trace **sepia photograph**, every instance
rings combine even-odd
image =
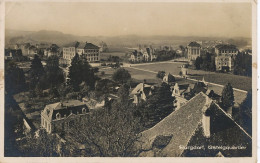
[[[47,162],[46,157],[64,159],[64,157],[84,159],[111,157],[122,158],[159,158],[163,157],[168,159],[183,158],[217,159],[234,158],[241,162],[245,159],[249,162],[256,162],[256,85],[256,1],[247,1],[215,1],[211,2],[199,1],[161,1],[101,1],[2,1],[2,12],[1,59],[3,71],[0,88],[3,93],[1,98],[2,110],[1,120],[3,149],[0,161],[6,162],[10,159],[37,158],[32,162],[42,162],[41,157]]]

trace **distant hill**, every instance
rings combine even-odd
[[[174,45],[177,47],[180,45],[187,45],[190,41],[201,40],[224,40],[237,45],[238,46],[244,46],[251,45],[251,38],[228,38],[206,37],[184,36],[145,36],[133,35],[115,36],[111,37],[105,36],[78,36],[69,34],[65,34],[61,32],[57,31],[49,31],[45,30],[37,31],[28,31],[10,30],[6,29],[5,34],[5,40],[6,44],[24,43],[28,42],[35,43],[55,43],[62,46],[73,41],[78,41],[83,42],[87,41],[95,44],[99,44],[103,40],[110,47],[135,47],[139,44],[156,45],[154,46],[161,45]]]

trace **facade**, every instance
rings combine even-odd
[[[183,105],[194,96],[199,93],[201,92],[206,93],[208,89],[208,87],[203,77],[202,81],[199,81],[194,84],[181,84],[175,83],[175,84],[172,88],[172,96],[175,97],[174,105],[176,108],[177,109],[181,107]],[[215,94],[211,92],[210,97],[215,97]]]
[[[146,62],[150,61],[154,61],[157,58],[155,54],[155,50],[151,47],[147,47],[149,48],[143,48],[145,49],[139,48],[139,50],[135,50],[134,53],[133,51],[130,57],[130,61],[135,62],[141,62],[146,61]]]
[[[77,42],[73,42],[73,43],[66,45],[63,49],[63,59],[66,59],[67,61],[67,63],[71,63],[71,61],[76,54],[78,53],[78,54],[86,59],[90,62],[95,62],[100,60],[100,54],[99,47],[91,43],[86,42],[85,44],[83,43]]]
[[[188,46],[187,45],[188,55],[188,59],[191,61],[195,61],[197,57],[201,56],[201,45],[199,43],[195,42],[190,42]]]
[[[172,74],[168,73],[164,75],[166,76],[163,77],[163,82],[164,82],[168,84],[174,83],[175,82],[175,78]]]
[[[216,55],[215,60],[216,70],[221,70],[232,71],[233,69],[234,63],[234,59],[237,54],[238,54],[238,50],[236,46],[234,45],[220,44],[215,47],[215,53]]]
[[[83,103],[77,100],[71,100],[69,101],[56,103],[47,105],[41,113],[41,127],[45,129],[47,133],[59,133],[64,132],[67,128],[72,126],[76,123],[86,118],[87,118],[89,111],[88,107]]]
[[[142,58],[144,57],[142,53],[142,52],[136,50],[133,52],[132,53],[130,57],[130,61],[135,62],[141,62],[145,59]]]
[[[51,55],[55,55],[58,56],[60,52],[60,50],[59,46],[55,45],[57,44],[52,44],[51,46],[45,49],[44,50],[44,55],[48,57],[53,56]]]
[[[140,100],[146,101],[147,97],[151,95],[152,95],[155,90],[155,87],[154,86],[143,83],[141,83],[137,85],[133,90],[130,95],[133,96],[133,103],[136,104],[140,103],[142,101]]]

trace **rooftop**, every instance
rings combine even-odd
[[[217,45],[214,47],[220,50],[224,50],[228,49],[229,50],[230,49],[235,50],[233,49],[237,50],[237,47],[235,45],[229,44],[221,44]]]
[[[180,147],[180,145],[185,146],[185,147],[195,145],[199,146],[204,145],[223,145],[238,146],[242,144],[248,147],[246,151],[242,151],[242,155],[251,151],[250,147],[251,143],[251,136],[246,133],[244,129],[239,126],[230,116],[213,101],[208,98],[204,93],[200,92],[185,104],[165,118],[153,127],[149,129],[142,132],[141,143],[142,141],[142,148],[145,152],[140,153],[141,156],[168,156],[172,157],[187,156],[205,156],[215,156],[220,151],[226,156],[241,156],[237,153],[233,153],[228,150],[219,150],[213,151],[207,155],[205,151],[201,152],[201,150],[186,150]],[[211,129],[213,126],[212,132],[209,138],[204,137],[201,125],[202,119],[203,109],[205,105],[209,105],[210,110],[212,107],[213,117],[211,123],[213,123]],[[157,137],[161,137],[164,136],[168,139],[170,135],[172,137],[157,154],[150,151],[159,151],[153,148],[153,144]]]
[[[193,47],[201,47],[201,45],[199,43],[195,42],[190,42],[188,46]]]

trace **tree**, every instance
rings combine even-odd
[[[126,69],[122,68],[118,68],[114,73],[113,72],[112,79],[116,82],[123,84],[127,82],[127,81],[131,79],[131,75],[130,74]]]
[[[25,76],[23,70],[18,67],[15,62],[11,61],[6,61],[5,66],[5,90],[9,93],[17,93],[25,89],[26,86],[25,81]]]
[[[110,88],[114,86],[114,81],[107,79],[102,79],[98,81],[97,82],[95,88],[96,94],[101,95],[105,94],[109,94],[110,90]]]
[[[240,104],[239,109],[239,117],[237,119],[239,120],[237,120],[244,129],[251,135],[252,135],[252,90],[248,91],[247,95],[244,101]]]
[[[183,45],[179,45],[179,49],[180,48],[182,52],[182,56],[184,56],[185,51],[185,47]]]
[[[96,80],[96,77],[92,68],[85,58],[80,58],[78,54],[76,54],[73,58],[71,64],[70,68],[69,66],[69,70],[68,79],[69,77],[68,84],[71,85],[73,87],[74,91],[79,91],[79,85],[83,82],[85,82],[90,88],[94,89],[94,85]]]
[[[162,82],[161,87],[160,87],[156,90],[155,91],[152,95],[148,96],[147,101],[145,102],[141,102],[138,107],[135,114],[139,116],[143,125],[145,128],[149,128],[155,125],[156,124],[171,113],[173,110],[173,104],[174,98],[172,97],[172,93],[170,90],[170,86],[167,84]]]
[[[64,78],[63,70],[59,67],[59,58],[57,56],[53,55],[54,56],[51,56],[47,58],[45,70],[46,74],[46,81],[51,88],[53,87],[57,87],[62,83],[63,83],[65,79]]]
[[[222,104],[224,108],[225,109],[227,110],[228,108],[233,107],[234,103],[234,96],[233,89],[230,83],[228,83],[223,89],[222,93],[222,97],[221,98]]]
[[[42,77],[44,76],[45,72],[43,66],[41,62],[41,60],[38,55],[35,55],[34,58],[31,63],[29,72],[30,80],[30,88],[33,89],[34,89]]]
[[[156,76],[157,78],[162,79],[163,79],[163,78],[165,75],[166,74],[165,71],[158,71],[157,75]]]
[[[202,65],[203,61],[201,57],[197,57],[194,64],[195,67],[198,71],[201,67],[201,63]]]
[[[32,156],[37,157],[53,157],[58,156],[57,151],[57,146],[59,142],[58,142],[59,140],[53,135],[48,134],[44,129],[40,129],[39,131],[38,129],[38,136],[37,136],[33,133],[29,133],[26,137],[26,146],[22,146],[20,149],[23,154],[23,156],[32,157]]]
[[[241,53],[239,52],[236,57],[234,61],[234,74],[237,75],[252,76],[252,56],[244,53]]]
[[[138,119],[134,118],[132,111],[133,107],[129,104],[117,103],[117,102],[112,104],[112,109],[105,109],[94,112],[89,118],[85,119],[85,122],[80,125],[76,125],[72,127],[68,130],[68,134],[75,138],[80,143],[85,144],[85,156],[108,157],[122,157],[137,156],[138,152],[139,152],[135,145],[137,140],[139,139],[138,130],[139,123]]]
[[[125,84],[123,84],[119,89],[117,94],[119,98],[118,99],[119,102],[122,103],[128,103],[129,101],[129,85]]]

